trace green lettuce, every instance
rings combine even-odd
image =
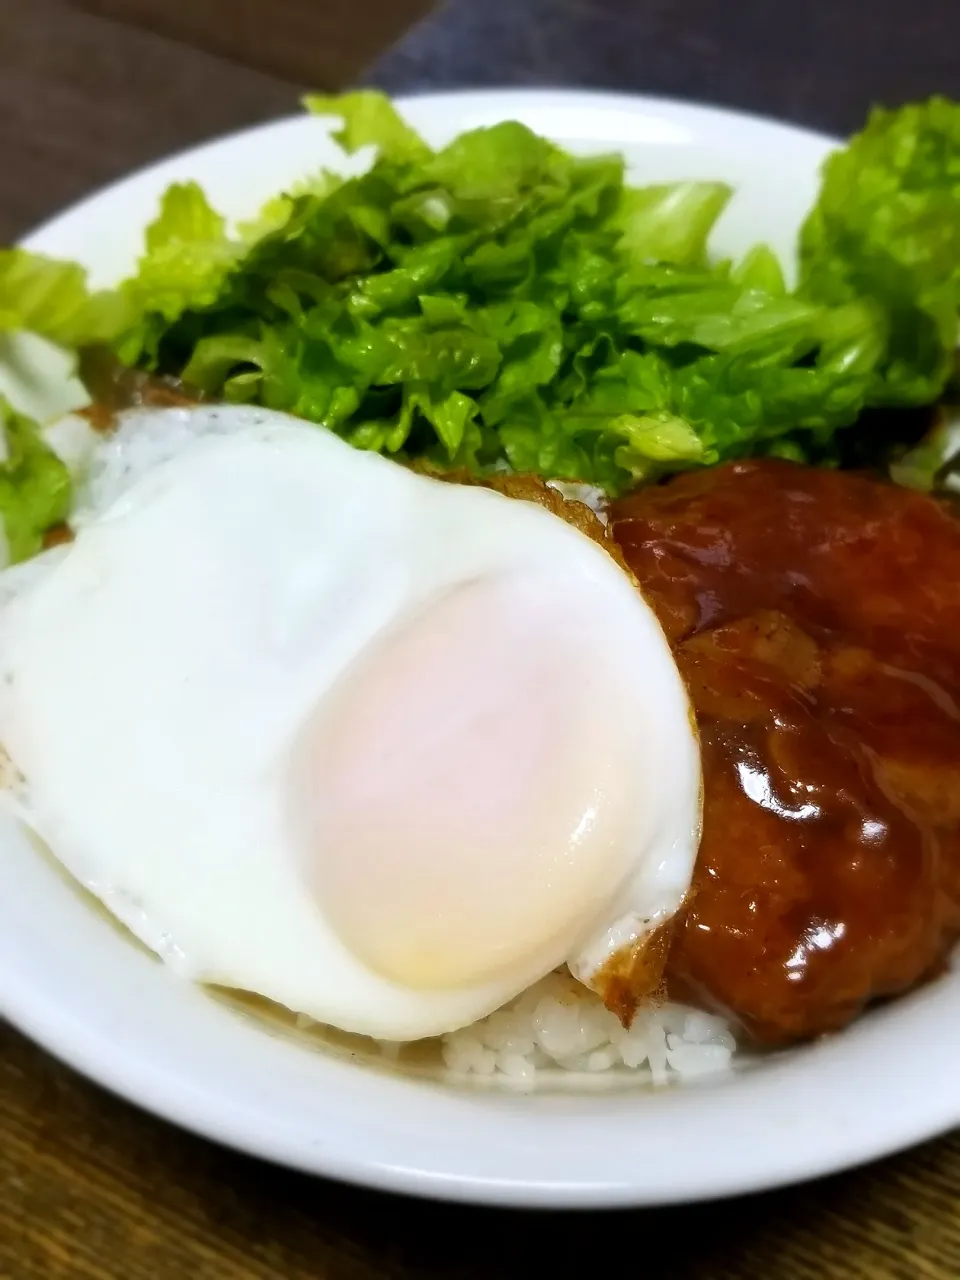
[[[864,132],[827,161],[821,194],[800,235],[800,286],[791,293],[775,256],[761,244],[736,263],[711,259],[708,239],[732,192],[722,183],[695,181],[632,187],[620,156],[574,156],[514,120],[468,132],[434,151],[378,92],[306,98],[309,111],[341,121],[335,136],[346,151],[372,150],[369,170],[351,178],[321,173],[274,197],[251,221],[231,230],[194,183],[177,184],[166,193],[134,275],[111,292],[90,293],[82,270],[13,250],[0,264],[0,327],[33,329],[75,350],[107,342],[121,362],[180,380],[208,396],[284,410],[341,434],[355,446],[449,467],[512,469],[595,483],[614,493],[674,471],[749,455],[772,454],[831,465],[844,460],[844,441],[864,433],[858,456],[869,455],[870,408],[931,403],[942,393],[956,344],[960,275],[960,107],[941,100],[873,115]]]
[[[89,343],[114,341],[124,330],[135,314],[128,300],[119,290],[90,292],[86,271],[77,264],[55,260],[18,248],[0,249],[0,331],[26,330],[37,334],[63,347],[74,348]]]
[[[386,157],[396,160],[420,161],[429,157],[429,149],[416,132],[405,122],[387,98],[377,91],[361,90],[337,96],[312,94],[305,97],[303,104],[308,111],[317,115],[328,115],[341,119],[342,127],[332,135],[345,152],[352,153],[368,145],[375,146],[381,158]]]
[[[154,358],[163,333],[187,311],[210,306],[216,303],[230,274],[247,249],[244,243],[228,236],[225,219],[212,208],[197,183],[172,184],[163,197],[159,215],[145,232],[145,250],[135,275],[122,286],[120,292],[129,301],[130,313],[140,319],[122,338],[127,357]]]
[[[800,240],[801,292],[811,299],[834,305],[866,300],[882,311],[886,330],[884,348],[874,367],[868,395],[869,403],[906,406],[930,403],[941,393],[950,374],[957,341],[960,300],[960,105],[935,97],[927,102],[894,110],[874,110],[864,131],[826,162],[819,200],[804,224]]]
[[[0,461],[0,514],[3,520],[10,561],[17,562],[33,556],[42,548],[44,532],[67,517],[71,500],[71,479],[65,464],[43,441],[36,423],[13,409],[4,399],[0,398],[0,425],[3,435],[3,449]]]

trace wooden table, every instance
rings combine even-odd
[[[528,1215],[437,1206],[351,1189],[269,1168],[185,1135],[111,1098],[0,1024],[0,1280],[305,1280],[320,1277],[538,1277],[600,1274],[606,1266],[644,1277],[783,1280],[953,1280],[960,1275],[960,1135],[819,1184],[728,1203],[661,1212]],[[69,5],[50,0],[0,0],[0,240],[5,241],[90,188],[181,145],[293,109],[301,82],[324,88],[353,77],[405,23],[428,7],[422,0],[209,0],[93,0]],[[767,0],[456,0],[375,65],[370,75],[393,90],[464,83],[583,83],[680,94],[764,110],[828,128],[851,129],[875,97],[894,101],[939,89],[960,98],[960,9],[954,0],[829,0],[795,6],[789,21]]]

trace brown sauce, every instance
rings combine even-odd
[[[79,375],[93,403],[83,412],[95,430],[106,432],[113,428],[116,415],[126,409],[142,407],[166,408],[188,406],[198,402],[200,395],[185,387],[179,380],[150,373],[123,365],[107,347],[87,347],[79,353]]]
[[[871,478],[772,461],[736,463],[635,493],[613,505],[610,521],[614,536],[666,629],[691,692],[701,734],[704,772],[704,828],[693,892],[670,949],[666,975],[671,994],[723,1010],[760,1043],[782,1043],[843,1026],[871,1000],[899,993],[939,970],[960,931],[960,519],[932,499]]]
[[[45,550],[71,542],[75,536],[67,522],[61,522],[47,529],[43,535],[41,547]]]

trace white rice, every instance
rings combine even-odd
[[[478,1083],[486,1077],[491,1083],[529,1089],[561,1074],[569,1084],[592,1083],[597,1077],[615,1074],[658,1086],[729,1070],[737,1044],[726,1019],[671,1002],[652,1004],[640,1009],[627,1031],[597,996],[565,973],[554,973],[481,1021],[442,1037],[442,1056],[450,1081]]]

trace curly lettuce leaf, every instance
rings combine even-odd
[[[125,286],[133,296],[140,311],[153,314],[166,323],[176,319],[187,309],[207,306],[215,302],[229,273],[245,250],[245,243],[229,238],[224,218],[213,209],[196,182],[171,185],[163,197],[159,214],[145,232],[145,249],[136,274]]]
[[[36,423],[24,415],[18,413],[0,397],[0,424],[3,434],[3,450],[0,459],[0,514],[3,520],[9,557],[12,563],[26,559],[41,551],[45,531],[67,518],[71,500],[71,480],[66,465],[43,441]]]
[[[949,376],[958,336],[957,312],[960,305],[960,105],[934,97],[929,102],[873,112],[864,130],[825,163],[820,198],[803,226],[800,241],[801,291],[810,298],[833,306],[866,301],[886,312],[887,340],[868,393],[871,404],[918,405],[937,399]]]
[[[311,94],[303,97],[303,107],[312,114],[339,117],[343,126],[331,135],[346,152],[352,153],[368,145],[374,146],[381,157],[404,162],[419,161],[429,154],[429,149],[416,132],[403,119],[384,95],[374,90],[361,90],[334,96]]]
[[[728,281],[719,281],[694,291],[655,296],[637,294],[621,308],[620,317],[629,332],[652,346],[675,348],[686,344],[713,351],[791,363],[820,346],[823,313],[820,307],[795,298],[771,295],[759,289],[745,288]]]
[[[185,312],[211,306],[218,300],[232,271],[250,248],[248,241],[230,237],[225,219],[213,209],[200,187],[193,182],[171,184],[163,196],[158,216],[146,229],[144,250],[135,274],[119,288],[137,320],[120,339],[120,349],[127,363],[155,361],[161,337]],[[261,225],[265,231],[272,225],[265,219]]]
[[[508,121],[490,127],[476,129],[462,134],[423,165],[423,177],[446,190],[455,201],[513,200],[548,177],[552,160],[563,166],[563,153],[520,123]]]
[[[623,191],[618,221],[622,229],[619,247],[627,256],[641,261],[668,262],[680,265],[695,265],[705,262],[708,235],[733,194],[732,187],[723,183],[690,181]]]
[[[18,248],[0,250],[0,331],[28,330],[68,349],[98,342],[111,342],[125,329],[133,313],[127,299],[113,290],[93,292],[89,290],[86,271],[78,264],[56,260]]]
[[[749,251],[731,273],[731,279],[746,289],[759,290],[774,298],[785,296],[787,292],[782,266],[773,251],[765,244],[760,243]]]

